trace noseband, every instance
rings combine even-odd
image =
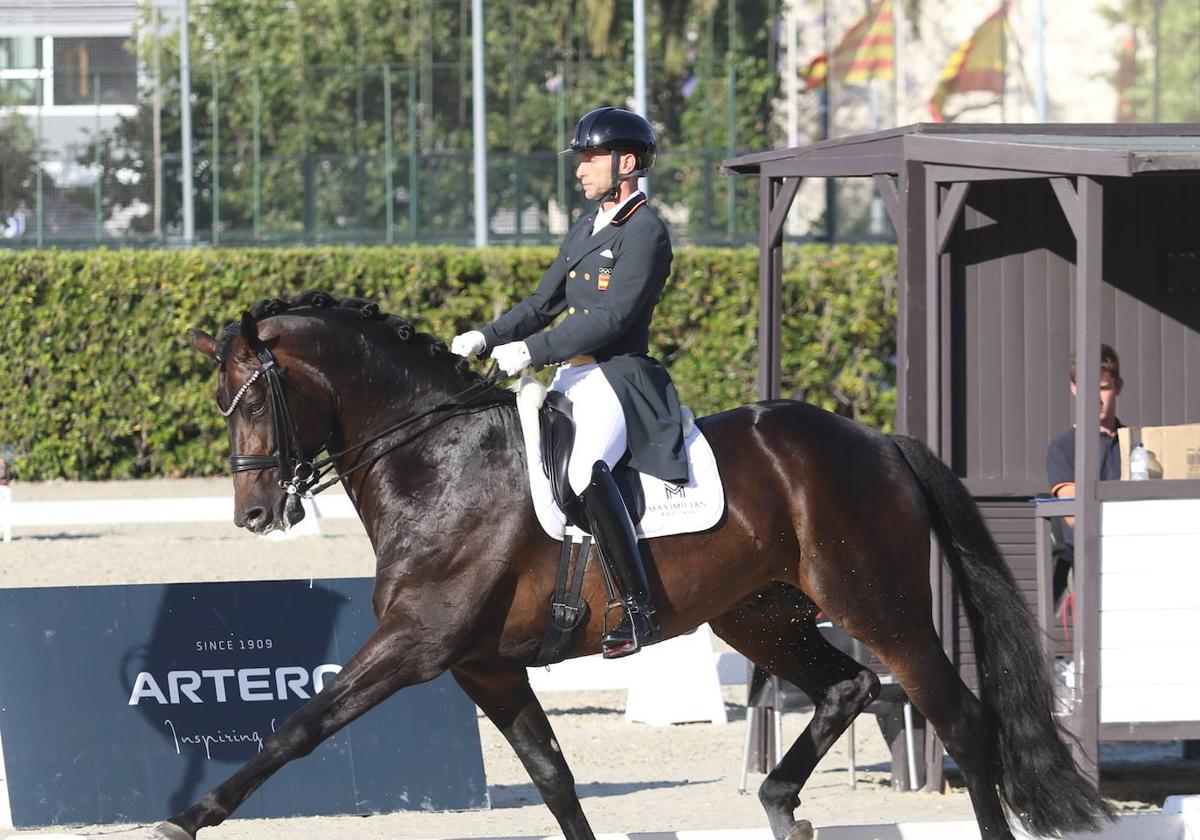
[[[306,453],[289,409],[285,393],[286,370],[261,341],[255,340],[253,347],[260,364],[236,393],[227,408],[218,410],[226,419],[230,416],[253,383],[265,376],[271,397],[277,451],[272,455],[230,454],[230,466],[234,473],[275,468],[280,472],[279,486],[289,494],[310,498],[358,470],[369,466],[396,449],[409,443],[443,422],[461,414],[487,392],[497,387],[496,381],[497,367],[494,363],[485,377],[442,403],[399,422],[357,444],[315,461]],[[438,413],[442,414],[398,440],[392,442],[379,452],[343,471],[337,471],[334,463],[336,459],[364,448],[417,421]],[[315,452],[326,450],[329,439],[333,432],[332,428]],[[331,469],[337,473],[333,478],[318,484]],[[237,332],[237,326],[231,325],[226,331]]]

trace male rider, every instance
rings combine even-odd
[[[576,175],[587,198],[600,204],[576,223],[534,292],[490,325],[455,337],[451,349],[464,357],[489,351],[501,369],[511,376],[530,366],[558,365],[551,387],[572,401],[576,433],[567,475],[572,489],[578,496],[610,578],[616,583],[625,611],[619,623],[601,639],[604,656],[610,659],[636,653],[643,643],[655,641],[659,631],[633,524],[609,470],[628,453],[630,467],[668,482],[687,483],[688,473],[677,393],[665,369],[647,354],[650,322],[670,271],[673,256],[668,230],[635,183],[654,165],[657,144],[653,129],[641,115],[615,108],[601,108],[585,114],[576,125],[570,147],[560,154],[577,157]],[[549,330],[541,331],[565,311],[567,316]]]

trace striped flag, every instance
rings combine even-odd
[[[839,83],[845,85],[863,85],[874,79],[893,79],[895,67],[893,0],[876,0],[862,18],[855,22],[833,50],[833,78]],[[828,57],[823,53],[811,61],[804,71],[806,89],[818,88],[826,83],[829,74]]]
[[[1002,94],[1005,87],[1005,39],[1008,31],[1007,16],[1007,2],[1005,2],[965,41],[956,49],[942,71],[938,85],[929,103],[929,110],[935,122],[947,121],[943,109],[946,100],[951,94],[969,91],[991,91]]]

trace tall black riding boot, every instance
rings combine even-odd
[[[634,526],[624,502],[606,464],[598,460],[593,467],[591,483],[579,497],[608,576],[616,586],[624,611],[622,618],[602,639],[603,657],[618,658],[636,653],[642,645],[658,640],[659,631],[639,550]]]

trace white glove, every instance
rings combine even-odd
[[[455,336],[451,344],[451,351],[455,354],[468,358],[482,352],[486,345],[486,339],[480,331],[469,331]]]
[[[518,341],[501,345],[494,348],[491,354],[491,358],[495,359],[501,369],[509,376],[514,376],[530,365],[531,357],[525,341]]]

